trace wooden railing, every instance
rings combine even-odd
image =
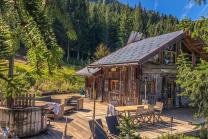
[[[17,108],[22,107],[31,107],[35,106],[35,95],[33,94],[27,94],[23,95],[18,95],[14,98],[12,99],[13,103],[12,101],[12,107],[17,107],[15,108],[19,107]],[[3,99],[2,94],[0,97],[0,106],[4,106],[2,107],[8,106],[6,101]]]

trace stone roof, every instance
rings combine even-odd
[[[185,33],[182,31],[178,31],[174,32],[161,35],[154,37],[147,38],[130,44],[128,44],[120,49],[103,58],[102,58],[95,62],[89,65],[90,66],[96,66],[101,65],[99,66],[106,65],[113,65],[122,64],[139,63],[143,63],[144,61],[158,53],[158,52],[166,47],[167,47],[174,43],[176,40],[181,39],[183,38]]]

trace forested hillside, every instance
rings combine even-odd
[[[46,9],[50,18],[52,21],[54,30],[59,46],[63,48],[65,53],[64,58],[64,62],[72,64],[83,64],[87,63],[92,62],[96,48],[101,43],[108,47],[111,52],[125,45],[129,36],[132,31],[138,31],[143,33],[143,37],[147,37],[154,36],[176,30],[176,26],[178,22],[177,18],[169,15],[162,15],[154,11],[150,11],[143,8],[142,9],[142,5],[137,5],[139,6],[133,8],[127,5],[122,4],[114,0],[106,0],[105,2],[98,0],[56,0],[52,2],[50,1],[46,3]]]

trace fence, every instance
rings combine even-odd
[[[12,107],[19,107],[17,108],[21,107],[25,107],[23,108],[27,107],[31,107],[35,106],[35,95],[33,94],[27,94],[23,95],[18,95],[10,101],[12,101]],[[0,106],[4,106],[2,107],[8,106],[7,103],[8,102],[4,100],[6,99],[3,99],[2,95],[0,95]]]

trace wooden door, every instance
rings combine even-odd
[[[175,82],[173,81],[168,81],[167,84],[167,98],[168,108],[171,108],[175,106],[175,93],[176,95],[175,86]]]

